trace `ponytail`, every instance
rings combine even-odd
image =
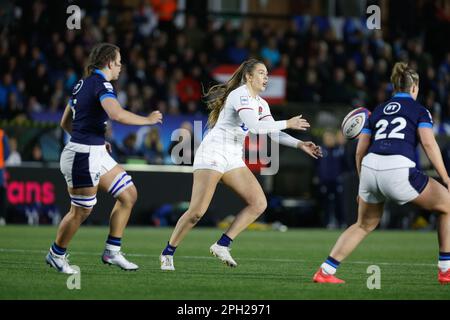
[[[391,81],[394,87],[394,92],[409,92],[412,86],[419,84],[419,76],[417,72],[410,68],[408,66],[406,63],[399,62],[394,65],[391,77]]]

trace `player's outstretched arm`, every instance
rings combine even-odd
[[[449,183],[449,179],[447,171],[444,164],[440,149],[436,141],[432,128],[419,128],[418,133],[421,144],[427,156],[442,180],[447,186],[450,189]]]
[[[310,141],[306,142],[297,139],[284,132],[280,131],[279,132],[271,133],[270,134],[271,139],[277,142],[282,145],[294,148],[297,148],[303,151],[312,157],[316,159],[323,156],[321,148]],[[275,122],[271,114],[267,114],[269,115],[264,116],[262,122]],[[291,119],[295,119],[292,121],[297,121],[298,119],[302,120],[301,125],[305,124],[305,119],[301,119],[302,115]],[[309,127],[309,124],[306,123]]]
[[[72,130],[72,111],[69,104],[67,104],[65,109],[61,120],[60,125],[68,134],[71,134]]]
[[[239,115],[241,119],[245,124],[248,129],[253,133],[258,134],[266,134],[275,132],[279,132],[280,130],[289,129],[299,130],[306,131],[310,126],[306,119],[302,119],[301,115],[292,118],[288,120],[274,121],[263,121],[258,119],[258,115],[256,111],[249,108],[244,108],[239,111]]]
[[[162,123],[162,115],[160,111],[155,111],[151,113],[146,117],[140,116],[126,110],[122,108],[116,99],[110,98],[106,98],[101,101],[102,106],[108,115],[110,119],[124,124],[131,125],[151,125],[159,123]]]
[[[322,151],[320,146],[318,146],[312,142],[310,141],[299,141],[297,147],[298,148],[306,153],[315,159],[318,159],[319,157],[323,157]]]

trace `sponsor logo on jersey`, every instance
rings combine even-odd
[[[401,105],[399,103],[395,102],[391,102],[385,106],[383,110],[384,114],[389,115],[391,115],[396,113],[401,110]]]
[[[107,90],[112,92],[113,91],[113,87],[111,83],[107,82],[104,82],[103,84]]]
[[[241,105],[249,105],[249,100],[248,96],[242,96],[241,95],[240,100]]]
[[[84,82],[83,80],[79,80],[79,81],[75,86],[72,92],[72,95],[76,95],[80,90],[82,87]]]
[[[245,123],[242,123],[240,126],[241,129],[245,132],[249,130],[245,125]]]

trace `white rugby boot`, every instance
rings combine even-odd
[[[119,250],[113,250],[105,249],[101,258],[103,263],[105,264],[112,265],[116,265],[122,269],[122,270],[131,271],[136,271],[140,268],[135,264],[129,261],[124,257],[124,253],[123,253]]]
[[[237,267],[237,264],[235,260],[231,257],[230,252],[231,248],[225,246],[221,246],[216,243],[214,243],[210,248],[210,250],[211,254],[218,258],[225,264],[231,267]]]
[[[174,271],[175,269],[173,259],[173,255],[163,255],[161,254],[160,256],[161,270],[168,271]]]
[[[55,254],[50,248],[49,252],[46,256],[46,263],[51,267],[55,268],[59,272],[66,274],[76,274],[79,272],[73,268],[69,265],[68,254],[60,255]]]

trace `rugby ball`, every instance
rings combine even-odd
[[[359,107],[349,112],[346,116],[342,122],[341,129],[344,136],[349,140],[354,139],[358,136],[363,128],[366,121],[370,115],[370,111],[363,107]]]

